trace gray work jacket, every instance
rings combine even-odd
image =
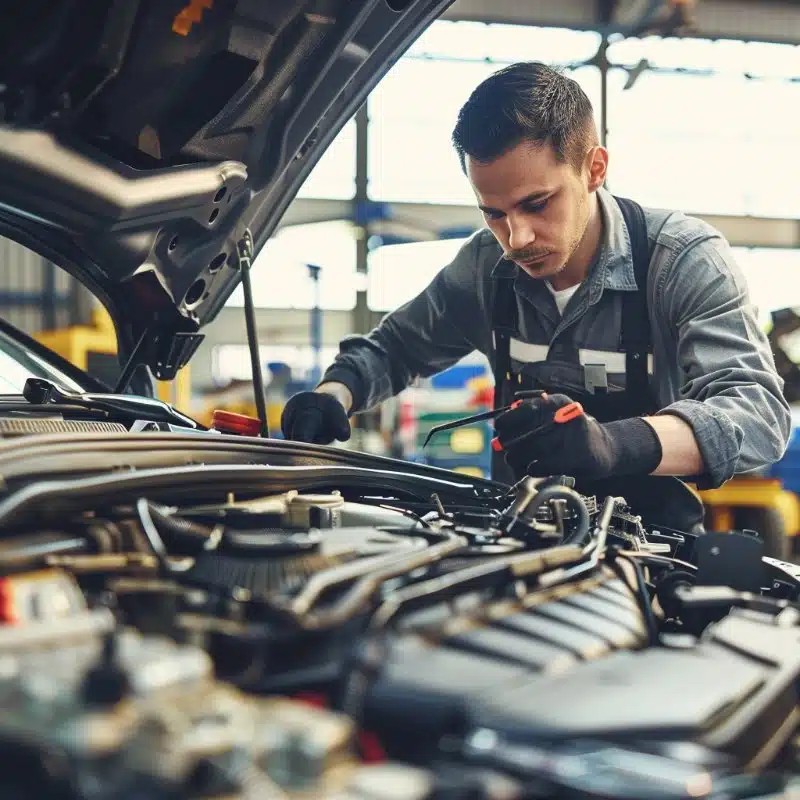
[[[766,336],[759,327],[744,277],[725,238],[709,224],[678,212],[644,209],[652,253],[648,278],[648,307],[654,351],[649,365],[651,387],[663,413],[675,414],[691,425],[706,467],[705,475],[693,476],[701,489],[719,486],[735,474],[756,470],[778,461],[787,449],[792,419]],[[503,251],[489,230],[483,229],[472,235],[422,293],[384,318],[378,327],[366,336],[349,336],[341,342],[339,354],[322,379],[343,382],[353,394],[355,412],[367,409],[407,388],[416,378],[436,374],[477,349],[495,363],[491,311],[495,280],[490,277]],[[518,309],[519,337],[511,340],[513,366],[565,387],[584,391],[583,364],[605,363],[611,390],[625,387],[624,354],[620,352],[621,292],[636,290],[630,239],[617,201],[603,188],[598,193],[605,225],[599,257],[561,316],[547,286],[519,270],[515,280]],[[559,361],[571,352],[575,368],[554,375],[546,357],[557,351]]]

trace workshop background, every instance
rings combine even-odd
[[[273,432],[287,396],[315,384],[346,333],[368,331],[384,314],[418,293],[482,222],[449,140],[459,106],[482,79],[505,64],[534,58],[567,69],[591,97],[611,161],[607,188],[647,205],[679,209],[706,219],[728,237],[746,274],[763,325],[770,334],[789,400],[800,409],[800,328],[793,307],[800,309],[800,140],[794,116],[800,107],[800,3],[721,0],[633,0],[457,0],[385,77],[308,178],[273,239],[257,258],[252,271],[261,354]],[[491,400],[491,378],[483,359],[477,355],[357,419],[351,447],[480,474],[489,471],[489,427],[465,428],[434,440],[423,453],[420,446],[429,426],[485,407]],[[106,314],[90,295],[56,267],[13,243],[0,239],[0,315],[99,377],[114,375],[116,341]],[[238,290],[209,330],[201,349],[173,386],[159,386],[159,394],[204,421],[216,407],[254,413],[242,294]],[[793,444],[786,456],[769,474],[736,481],[703,497],[717,528],[769,526],[791,536],[799,530],[800,459]]]

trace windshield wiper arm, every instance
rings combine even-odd
[[[38,378],[27,378],[23,390],[23,396],[28,403],[41,406],[51,404],[68,405],[94,411],[103,411],[116,418],[122,418],[130,421],[141,420],[160,423],[166,423],[192,429],[199,429],[198,423],[163,401],[149,397],[93,393],[81,393],[69,391],[49,380]]]

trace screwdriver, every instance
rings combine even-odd
[[[432,427],[428,433],[422,446],[423,450],[437,433],[462,427],[474,423],[491,419],[507,411],[512,410],[520,406],[525,399],[542,398],[546,399],[547,395],[541,390],[527,390],[514,393],[515,401],[509,405],[484,412]]]

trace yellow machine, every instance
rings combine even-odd
[[[74,326],[68,328],[37,333],[34,338],[80,369],[89,372],[98,372],[89,368],[112,359],[116,365],[117,343],[116,334],[112,320],[104,308],[98,307],[93,310],[92,324]],[[188,366],[179,372],[175,380],[171,382],[163,381],[156,381],[157,394],[160,399],[171,404],[180,410],[189,413],[191,398],[190,372]]]
[[[733,478],[719,488],[698,492],[706,509],[706,529],[719,531],[748,528],[755,530],[763,537],[768,556],[789,560],[800,539],[800,499],[797,494],[784,488],[780,480],[773,478],[742,476]]]

